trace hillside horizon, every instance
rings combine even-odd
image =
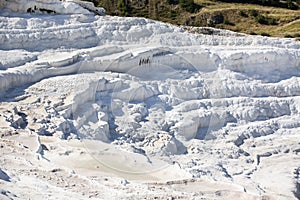
[[[211,27],[230,30],[253,35],[257,35],[292,38],[300,39],[300,4],[299,0],[280,1],[276,0],[261,1],[259,0],[246,1],[249,3],[245,3],[237,0],[225,0],[221,1],[207,0],[145,0],[141,1],[135,0],[86,0],[92,2],[97,6],[104,7],[109,15],[135,17],[143,17],[169,23],[179,25],[202,27]]]

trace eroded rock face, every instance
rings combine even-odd
[[[24,12],[36,14],[89,14],[94,13],[100,15],[105,15],[105,9],[101,8],[97,8],[92,4],[94,3],[77,0],[65,0],[61,1],[57,0],[26,0],[22,1],[18,0],[12,1],[8,1],[4,0],[6,1],[1,1],[0,6],[0,8],[9,9],[13,11],[20,12]]]

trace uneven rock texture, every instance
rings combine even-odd
[[[0,13],[0,118],[0,167],[0,197],[4,199],[88,199],[237,199],[299,199],[300,105],[300,43],[295,40],[242,35],[220,30],[218,35],[191,34],[178,27],[146,19],[97,16],[86,10],[81,12],[64,7],[63,15],[14,12],[8,9],[18,10],[19,1],[7,1]],[[56,10],[70,2],[51,1]],[[73,8],[84,9],[77,3],[72,1]],[[50,2],[36,1],[40,5],[49,6]],[[26,6],[35,1],[26,1]]]

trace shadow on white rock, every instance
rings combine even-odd
[[[8,181],[9,182],[10,181],[10,177],[8,176],[6,172],[4,172],[0,167],[0,179],[4,181]]]

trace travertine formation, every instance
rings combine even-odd
[[[137,18],[125,18],[95,15],[87,4],[79,1],[1,1],[0,22],[0,135],[0,197],[4,199],[151,199],[260,199],[299,199],[300,105],[300,43],[295,40],[242,35],[220,30],[218,35],[192,34],[178,27],[150,20]],[[47,10],[56,11],[50,14]]]

